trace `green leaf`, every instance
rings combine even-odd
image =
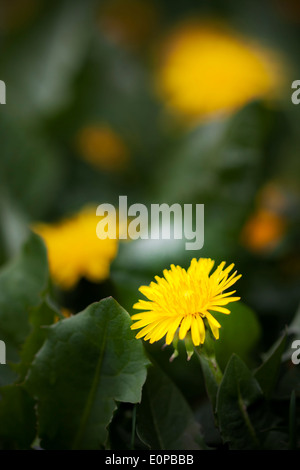
[[[214,315],[221,325],[220,334],[220,338],[215,343],[216,358],[222,370],[224,370],[228,361],[232,354],[237,354],[248,366],[252,365],[251,355],[256,347],[261,335],[261,326],[253,310],[240,301],[230,304],[229,307],[231,314],[229,315],[225,315],[221,313],[215,312]]]
[[[141,440],[154,450],[197,450],[205,448],[199,425],[196,421],[188,404],[185,400],[181,393],[170,379],[156,366],[149,367],[147,379],[143,389],[142,402],[138,407],[137,422],[137,431]]]
[[[231,449],[235,449],[252,450],[256,448],[260,448],[260,442],[257,430],[252,422],[251,418],[250,407],[262,399],[263,395],[258,383],[242,360],[235,355],[233,355],[227,366],[221,383],[219,389],[217,399],[217,410],[218,422],[221,434],[225,442],[228,442]]]
[[[88,307],[82,312],[49,327],[48,338],[34,360],[27,377],[26,388],[38,401],[39,436],[41,440],[41,446],[46,449],[99,449],[105,445],[107,438],[107,427],[116,408],[116,401],[135,403],[140,402],[142,386],[146,378],[146,369],[147,361],[141,342],[135,339],[130,327],[131,322],[128,313],[112,298],[107,298]]]
[[[24,344],[20,356],[22,361],[14,368],[20,375],[19,381],[23,380],[34,357],[41,347],[47,336],[47,327],[55,322],[55,318],[59,313],[51,304],[49,299],[45,299],[39,306],[32,309],[29,316],[29,321],[33,328],[26,340]]]
[[[48,269],[46,249],[41,239],[36,234],[31,234],[18,256],[1,269],[0,276],[0,338],[5,342],[7,349],[7,364],[0,366],[0,384],[5,386],[0,387],[0,447],[7,449],[28,449],[35,437],[36,429],[36,419],[34,407],[34,401],[20,383],[11,384],[12,382],[21,380],[25,373],[34,353],[41,343],[37,339],[37,333],[35,328],[31,334],[32,325],[42,324],[45,320],[44,314],[32,322],[33,312],[41,313],[41,301],[48,283]],[[35,346],[29,355],[29,344],[24,346],[33,335]],[[16,365],[19,361],[22,355],[22,363]]]
[[[264,393],[267,398],[271,397],[272,393],[278,377],[283,354],[285,349],[287,337],[285,333],[275,344],[271,349],[266,355],[263,362],[259,368],[255,371],[254,375]]]
[[[0,429],[0,449],[28,449],[32,443],[35,437],[36,427],[36,420],[34,408],[34,401],[22,386],[18,385],[8,385],[0,389],[0,420],[1,424]]]
[[[8,264],[1,269],[0,274],[0,339],[5,342],[7,351],[7,364],[2,366],[0,370],[0,385],[7,384],[12,381],[14,377],[9,366],[9,362],[15,363],[19,361],[19,355],[21,347],[31,330],[29,319],[29,312],[32,307],[39,305],[42,299],[42,294],[46,289],[48,282],[48,269],[46,248],[40,237],[32,233],[24,245],[19,255]]]
[[[7,448],[28,449],[34,440],[36,432],[36,425],[35,402],[34,400],[23,387],[23,381],[30,365],[35,355],[42,345],[46,337],[46,330],[45,325],[52,324],[57,313],[55,309],[51,306],[47,298],[37,307],[35,307],[30,311],[29,320],[33,328],[26,340],[22,348],[20,355],[21,362],[11,367],[18,375],[14,384],[9,385],[0,388],[0,420],[1,424],[0,439],[0,447]]]

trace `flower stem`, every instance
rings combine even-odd
[[[214,342],[213,338],[209,335],[207,335],[204,345],[195,348],[196,353],[201,365],[207,393],[212,405],[214,413],[215,415],[216,407],[217,394],[220,383],[223,377],[223,374],[219,366],[216,358],[214,346]]]
[[[131,436],[130,449],[133,450],[134,450],[135,442],[136,424],[136,415],[137,409],[136,405],[134,405],[132,413],[132,425]]]

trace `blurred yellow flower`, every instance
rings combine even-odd
[[[241,236],[241,241],[243,245],[252,251],[258,253],[273,250],[282,240],[286,233],[288,225],[286,216],[284,215],[289,203],[286,195],[283,189],[275,182],[269,182],[263,186],[261,190],[257,193],[256,200],[256,209],[247,221],[242,229]]]
[[[50,272],[55,282],[63,289],[69,289],[75,286],[80,279],[84,277],[92,282],[100,282],[109,277],[110,268],[110,264],[117,254],[118,244],[117,240],[110,239],[100,240],[96,234],[96,227],[99,220],[96,216],[96,208],[89,207],[66,219],[54,224],[36,224],[32,229],[43,238],[47,247]]]
[[[157,81],[158,91],[170,109],[181,115],[191,119],[208,118],[220,112],[224,113],[233,112],[252,100],[264,97],[273,98],[279,84],[279,76],[275,62],[271,57],[271,53],[266,51],[222,26],[210,23],[187,23],[174,31],[167,40],[165,44],[159,66]]]
[[[236,271],[229,275],[235,264],[232,264],[224,269],[226,263],[222,262],[211,275],[210,273],[214,265],[214,260],[203,258],[197,260],[193,258],[187,271],[179,266],[171,265],[171,270],[163,270],[164,278],[155,275],[156,283],[151,281],[150,286],[141,286],[139,290],[148,300],[139,300],[132,308],[146,311],[133,315],[131,320],[137,320],[130,329],[142,328],[135,338],[143,337],[151,343],[158,341],[166,335],[166,344],[171,344],[178,329],[179,340],[184,340],[190,329],[192,342],[196,346],[205,343],[205,325],[204,320],[206,319],[215,338],[219,339],[219,323],[209,311],[214,311],[229,314],[230,310],[223,307],[231,302],[237,301],[241,298],[231,296],[237,291],[224,292],[236,282],[242,275],[236,275]]]
[[[93,125],[82,128],[79,132],[76,139],[78,151],[85,160],[103,170],[114,171],[123,169],[128,162],[129,158],[128,150],[122,138],[112,129],[108,126],[104,125]]]
[[[286,221],[284,217],[268,209],[260,208],[248,220],[243,228],[241,236],[241,240],[244,246],[245,246],[252,251],[257,252],[268,251],[276,246],[280,242],[286,231]]]

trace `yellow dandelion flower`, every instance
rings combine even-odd
[[[61,288],[66,289],[74,287],[81,278],[84,277],[92,282],[100,282],[109,277],[110,265],[117,253],[118,245],[117,240],[111,239],[100,240],[97,236],[96,231],[96,227],[99,220],[96,216],[96,208],[87,207],[78,213],[66,219],[54,224],[37,224],[31,228],[44,239],[48,252],[49,268],[53,279]]]
[[[211,259],[201,258],[197,261],[195,257],[187,270],[179,266],[171,265],[171,269],[163,271],[164,277],[155,276],[156,283],[152,281],[149,286],[142,286],[139,290],[148,300],[140,300],[132,307],[135,309],[144,310],[144,312],[135,314],[130,318],[137,321],[130,326],[133,330],[142,328],[136,337],[148,340],[152,343],[158,341],[166,335],[165,341],[167,345],[171,344],[177,331],[179,340],[184,340],[189,331],[192,342],[196,347],[205,342],[205,321],[206,319],[215,339],[219,338],[220,323],[216,320],[211,312],[220,312],[228,315],[231,311],[223,306],[231,302],[237,301],[241,298],[232,296],[236,291],[224,292],[236,282],[241,276],[236,271],[229,275],[235,265],[233,263],[225,269],[226,262],[222,262],[212,274],[211,272],[215,262]]]
[[[278,94],[279,82],[278,59],[274,60],[270,51],[265,50],[222,26],[210,23],[200,23],[192,22],[179,27],[174,32],[166,41],[161,57],[157,77],[157,83],[158,91],[170,110],[191,120],[209,118],[218,113],[227,113],[235,111],[254,99],[263,98],[272,98]]]
[[[77,138],[77,148],[82,157],[88,162],[102,170],[111,171],[121,170],[128,163],[129,157],[128,149],[123,140],[113,129],[106,125],[93,125],[82,128],[78,133]]]

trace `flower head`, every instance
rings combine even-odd
[[[209,325],[214,337],[218,339],[220,325],[211,312],[220,312],[226,314],[231,312],[224,306],[231,302],[237,301],[241,298],[232,296],[236,291],[224,292],[236,282],[242,275],[237,275],[236,271],[229,275],[235,265],[233,263],[225,269],[225,262],[221,263],[211,275],[214,261],[208,258],[201,258],[197,260],[193,258],[187,270],[179,266],[171,265],[171,269],[163,271],[164,277],[155,276],[156,282],[151,282],[149,286],[142,286],[139,290],[148,300],[140,300],[132,307],[145,312],[134,314],[131,318],[136,321],[130,329],[142,329],[135,338],[143,338],[151,343],[158,341],[166,335],[166,344],[171,344],[177,331],[179,339],[184,340],[189,330],[192,342],[196,347],[205,342],[205,320]]]
[[[96,231],[97,222],[96,209],[88,207],[83,209],[78,213],[62,221],[52,224],[37,224],[32,229],[43,238],[47,247],[50,272],[54,281],[65,290],[74,287],[81,278],[84,277],[93,282],[99,282],[104,280],[109,277],[110,264],[117,254],[118,244],[117,240],[111,239],[100,240],[97,236]]]
[[[240,36],[223,25],[215,24],[211,22],[188,22],[175,29],[166,40],[161,57],[158,70],[157,83],[159,93],[170,110],[190,120],[206,119],[218,113],[229,113],[237,110],[254,99],[267,98],[273,98],[277,95],[281,78],[279,80],[279,58],[274,59],[269,51]]]

